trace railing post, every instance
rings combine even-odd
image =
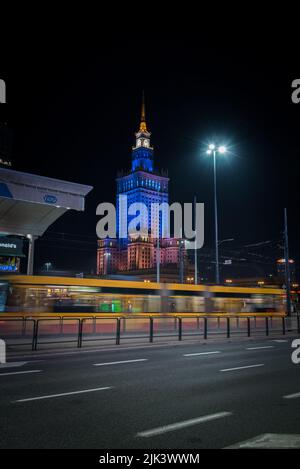
[[[181,341],[182,339],[182,318],[180,318],[182,317],[178,318],[179,323],[178,332],[178,340]]]
[[[174,321],[174,329],[176,332],[177,328],[177,319],[175,316]]]
[[[37,350],[38,334],[38,330],[39,320],[33,320],[34,322],[33,335],[32,346],[32,350],[36,351]]]
[[[199,331],[200,327],[200,319],[201,318],[197,317],[197,328]]]
[[[225,318],[227,319],[227,338],[230,338],[230,317]]]
[[[60,334],[63,334],[63,317],[60,317]]]
[[[300,317],[298,313],[297,315],[297,329],[298,335],[300,332]]]
[[[4,340],[0,339],[0,364],[5,364],[6,362],[6,342]]]
[[[153,317],[148,318],[150,319],[149,326],[150,330],[149,331],[149,342],[151,343],[153,342],[153,338],[154,324]]]
[[[33,320],[33,324],[32,339],[32,351],[34,351],[35,344],[36,328],[36,322],[37,321]]]
[[[24,337],[26,334],[26,317],[23,317],[22,324],[22,336]]]
[[[116,345],[119,345],[120,343],[121,327],[121,322],[120,318],[117,318],[116,336]]]
[[[204,339],[207,340],[208,334],[208,320],[206,316],[204,319]]]
[[[96,332],[96,318],[94,315],[93,320],[93,334],[97,333]]]
[[[282,330],[284,336],[286,333],[286,326],[285,317],[282,317]]]
[[[78,333],[78,340],[77,344],[78,348],[81,348],[82,346],[83,327],[84,318],[80,319],[79,318]]]
[[[265,318],[266,324],[266,336],[269,336],[269,318],[267,317]]]
[[[251,322],[250,317],[247,317],[247,336],[250,337],[251,335]]]

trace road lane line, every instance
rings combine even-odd
[[[20,367],[25,365],[40,362],[45,360],[34,360],[32,361],[23,361],[11,362],[7,362],[3,364],[0,364],[0,370],[4,368],[14,368]]]
[[[11,402],[15,403],[26,402],[38,400],[67,396],[93,392],[105,390],[112,389],[112,387],[99,387],[101,388],[97,388],[82,390],[58,394],[46,395],[36,397],[21,399],[13,401]]]
[[[185,357],[196,356],[207,355],[214,354],[218,354],[222,352],[219,351],[212,351],[208,352],[206,352],[192,353],[182,355]]]
[[[298,398],[300,397],[300,392],[296,393],[288,395],[283,396],[283,398],[287,399],[291,399]]]
[[[259,346],[255,347],[249,347],[245,349],[247,350],[254,350],[269,349],[274,348],[274,346]]]
[[[155,436],[184,428],[194,425],[214,420],[228,416],[233,414],[230,412],[222,412],[214,414],[206,415],[201,417],[188,420],[164,426],[158,427],[153,429],[140,432],[135,435],[138,437],[150,437]]]
[[[285,343],[289,341],[286,339],[274,339],[271,341],[278,343]]]
[[[265,365],[263,364],[254,364],[256,365],[251,365],[239,367],[224,369],[219,370],[222,372],[234,371],[246,369],[250,368],[261,367]]]
[[[29,370],[27,371],[14,372],[0,373],[0,376],[19,375],[22,374],[34,373],[38,373],[43,371],[41,370]]]
[[[266,433],[235,444],[227,447],[224,449],[285,449],[300,448],[300,434],[278,434]]]
[[[148,361],[148,359],[136,359],[132,360],[128,360],[120,361],[111,362],[97,363],[93,365],[95,366],[106,366],[110,365],[125,364],[131,363],[140,362]]]

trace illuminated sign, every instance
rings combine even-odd
[[[18,238],[12,238],[0,237],[0,256],[5,256],[10,257],[15,256],[19,257],[23,257],[23,240]]]
[[[56,197],[52,195],[46,194],[43,198],[45,203],[51,204],[55,204],[57,201],[57,197]]]
[[[0,271],[17,271],[18,269],[16,265],[1,265],[0,263]]]

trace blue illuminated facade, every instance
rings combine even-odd
[[[135,147],[132,151],[132,172],[142,169],[148,172],[153,172],[153,148],[139,147]]]
[[[149,213],[148,222],[148,233],[150,236],[150,231],[151,227],[157,227],[158,219],[158,214],[155,209],[151,211],[151,205],[155,203],[160,204],[164,202],[168,203],[169,199],[168,194],[168,186],[169,178],[165,175],[154,170],[153,150],[150,140],[151,133],[147,129],[145,118],[145,110],[143,102],[141,121],[139,130],[135,135],[136,139],[136,143],[132,150],[132,164],[130,172],[117,178],[117,236],[119,239],[119,228],[121,219],[126,223],[125,218],[128,207],[132,204],[137,202],[145,204]],[[168,223],[166,215],[164,218],[160,211],[159,220],[160,237],[161,237],[163,228]],[[119,195],[127,195],[127,207],[123,207],[124,214],[120,210],[120,202]],[[127,217],[127,226],[135,215]],[[126,240],[119,240],[123,245],[126,244]]]
[[[169,179],[166,173],[157,171],[154,165],[153,151],[150,140],[151,134],[147,128],[145,117],[145,107],[143,101],[141,120],[138,132],[135,133],[136,141],[132,149],[131,169],[126,172],[122,172],[117,179],[116,224],[116,239],[107,238],[98,241],[97,260],[97,275],[105,275],[117,272],[142,270],[155,268],[158,260],[161,265],[178,265],[180,254],[180,241],[165,235],[168,229],[168,212],[158,209],[158,206],[164,203],[169,203],[168,185]],[[135,212],[131,216],[128,212],[129,207],[136,203],[142,203],[147,209],[147,214]],[[140,225],[136,229],[140,232],[130,235],[128,228],[131,220],[140,215]],[[160,243],[157,242],[157,235],[159,231]]]

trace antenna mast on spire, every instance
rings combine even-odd
[[[146,118],[145,113],[145,95],[143,90],[142,96],[142,100],[141,117],[140,127],[139,131],[142,132],[147,132]]]

